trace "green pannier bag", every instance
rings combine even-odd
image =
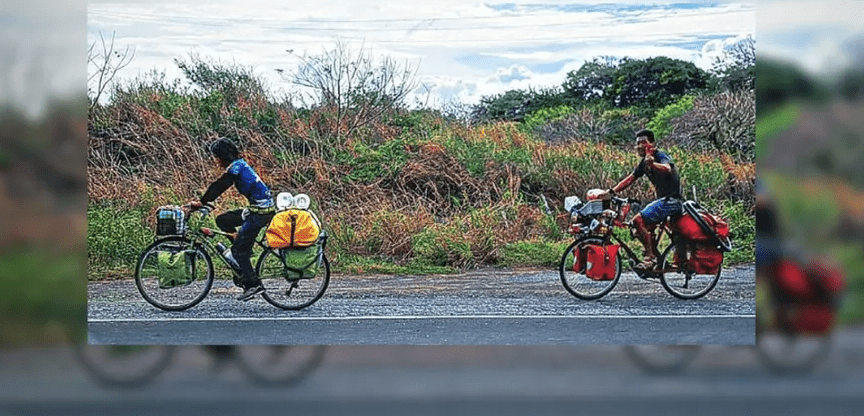
[[[320,266],[320,258],[319,254],[320,246],[320,242],[316,242],[314,245],[300,249],[285,249],[281,250],[284,256],[286,265],[285,276],[287,280],[310,279],[315,277]]]
[[[194,250],[185,250],[174,253],[163,251],[158,252],[158,267],[159,285],[160,289],[167,289],[190,284],[194,279],[194,258],[196,254]]]

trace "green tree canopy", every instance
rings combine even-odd
[[[801,99],[809,101],[818,101],[825,98],[828,94],[825,87],[795,64],[768,58],[758,58],[754,70],[757,81],[756,96],[757,114],[763,114],[792,99]]]
[[[620,62],[618,58],[608,56],[594,58],[591,62],[585,62],[578,70],[569,72],[563,85],[564,91],[574,99],[578,101],[589,102],[597,102],[603,99],[605,90],[611,85],[616,76],[617,67]]]
[[[476,121],[502,120],[507,121],[523,121],[526,116],[540,109],[567,105],[567,98],[563,92],[556,88],[548,88],[537,90],[532,89],[524,90],[520,89],[508,91],[502,94],[482,97],[479,104],[475,105],[472,111],[472,118]]]
[[[663,108],[689,92],[706,88],[710,75],[690,62],[664,57],[655,57],[642,60],[638,60],[626,58],[618,65],[613,82],[608,88],[604,99],[615,107],[624,108],[633,106],[645,108]]]

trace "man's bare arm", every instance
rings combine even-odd
[[[629,186],[635,181],[636,177],[632,174],[630,174],[622,180],[610,190],[614,193],[617,193],[625,189]]]

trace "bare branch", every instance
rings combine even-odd
[[[295,71],[288,73],[284,71],[279,72],[283,78],[308,90],[301,93],[316,107],[327,109],[332,112],[335,118],[330,128],[330,134],[337,143],[357,130],[377,120],[386,112],[394,109],[403,104],[406,97],[418,84],[416,77],[416,70],[407,63],[400,64],[388,56],[377,61],[362,45],[355,54],[346,42],[338,39],[334,48],[319,55],[310,56],[304,54],[298,67]]]
[[[88,49],[88,67],[91,72],[88,76],[88,95],[91,99],[90,110],[96,105],[103,94],[114,81],[118,72],[130,64],[134,56],[134,47],[128,46],[121,52],[115,50],[115,33],[112,32],[111,39],[107,42],[104,36],[100,31],[99,36],[99,41],[94,41]],[[96,52],[97,43],[101,47],[101,51]],[[95,84],[91,89],[90,84]]]

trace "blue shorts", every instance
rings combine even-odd
[[[682,202],[680,199],[668,198],[662,198],[654,201],[641,210],[640,214],[647,224],[658,224],[666,218],[666,217],[679,214],[682,212]]]

